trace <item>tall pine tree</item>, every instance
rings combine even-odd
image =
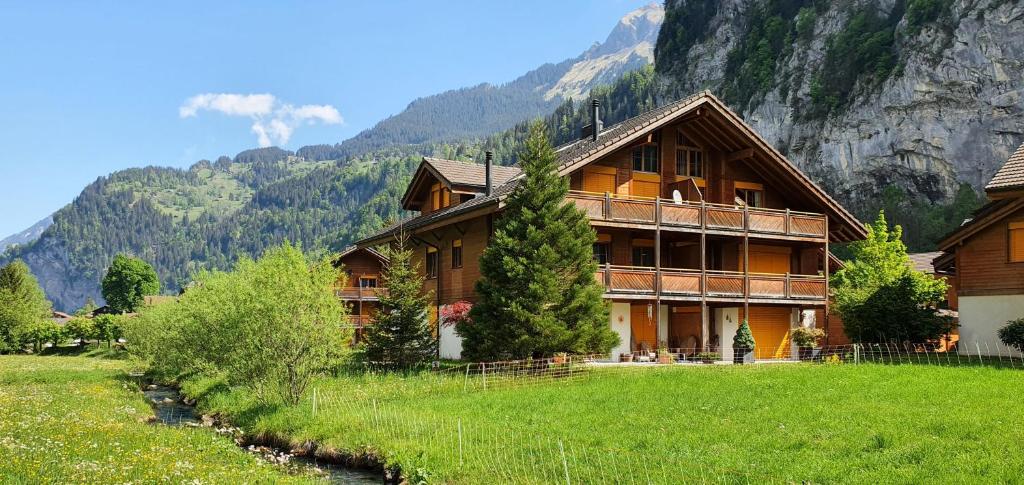
[[[389,262],[383,276],[383,281],[387,290],[379,295],[381,310],[374,315],[372,324],[367,328],[365,354],[368,361],[404,369],[429,361],[435,356],[436,344],[427,314],[430,295],[423,292],[423,280],[411,259],[412,251],[406,248],[405,238],[401,237],[396,247],[389,251]]]
[[[474,360],[515,359],[546,356],[558,352],[589,353],[608,352],[619,340],[609,327],[609,310],[602,298],[604,289],[593,279],[597,268],[592,251],[596,236],[585,214],[574,205],[564,202],[569,189],[568,180],[557,174],[555,153],[548,140],[543,122],[536,122],[530,128],[530,134],[518,157],[525,176],[509,196],[504,214],[496,221],[494,234],[480,261],[482,277],[475,286],[479,299],[471,312],[471,321],[458,324],[457,331],[463,338],[463,357]]]

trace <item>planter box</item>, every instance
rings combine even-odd
[[[674,356],[670,353],[664,353],[658,355],[657,362],[660,364],[671,364],[675,362]]]
[[[620,362],[633,362],[633,354],[631,353],[624,353],[620,354]]]
[[[736,364],[755,363],[753,349],[740,348],[736,348],[734,351],[733,363]]]

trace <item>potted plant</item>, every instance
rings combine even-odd
[[[568,354],[565,352],[558,352],[554,354],[553,361],[554,364],[565,364],[568,360]]]
[[[798,360],[805,361],[813,359],[813,350],[817,346],[820,339],[825,336],[822,329],[806,327],[798,327],[791,332],[792,339],[798,348]]]
[[[748,321],[745,319],[734,334],[733,343],[734,357],[733,361],[736,365],[754,361],[754,357],[753,353],[755,348],[755,342],[749,327]]]
[[[625,363],[633,362],[633,354],[630,352],[625,352],[620,354],[620,362],[627,362]]]
[[[721,360],[721,355],[716,352],[702,352],[696,355],[697,359],[701,361],[706,364],[712,364],[716,361]]]
[[[657,362],[660,364],[670,364],[675,362],[674,356],[669,350],[665,344],[662,344],[657,351]]]

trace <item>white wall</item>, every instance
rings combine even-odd
[[[444,359],[461,359],[462,345],[462,338],[456,334],[454,326],[448,325],[446,326],[441,326],[440,333],[440,356]]]
[[[715,332],[719,337],[722,359],[728,361],[732,361],[733,355],[732,342],[739,325],[739,308],[734,307],[730,308],[714,308]]]
[[[958,348],[961,354],[976,354],[979,350],[983,354],[998,355],[996,354],[1022,356],[1020,352],[1002,345],[997,333],[1009,321],[1024,317],[1024,295],[998,295],[994,296],[960,296],[959,301],[959,341]]]
[[[661,305],[660,307],[657,334],[659,341],[657,344],[660,347],[663,341],[667,346],[668,336],[669,310],[669,305]]]
[[[610,325],[612,330],[620,337],[620,344],[611,350],[611,359],[617,361],[621,353],[630,353],[631,326],[630,319],[630,304],[621,302],[613,302],[610,315]]]

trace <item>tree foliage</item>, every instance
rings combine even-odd
[[[845,332],[851,339],[861,342],[907,341],[917,343],[939,338],[951,329],[951,321],[937,314],[934,308],[944,298],[947,287],[945,281],[912,269],[902,237],[902,229],[898,224],[890,231],[884,212],[880,212],[875,222],[866,226],[868,234],[867,240],[852,243],[849,248],[853,258],[832,277],[836,312],[842,317]]]
[[[463,356],[473,360],[512,359],[550,355],[557,352],[593,353],[606,352],[617,343],[618,337],[610,330],[607,304],[602,299],[603,289],[593,278],[597,266],[593,259],[592,249],[596,236],[585,214],[574,205],[565,203],[564,198],[568,191],[568,180],[556,174],[556,157],[546,135],[544,124],[537,122],[531,128],[531,133],[519,158],[525,176],[508,197],[506,208],[496,222],[493,237],[480,259],[481,277],[475,286],[479,300],[471,312],[472,323],[457,325],[457,331],[463,338]]]
[[[351,331],[343,326],[348,311],[332,293],[338,274],[327,260],[311,265],[298,247],[287,244],[270,250],[257,262],[243,257],[232,272],[205,272],[197,277],[197,284],[184,293],[177,302],[147,307],[140,316],[124,322],[127,349],[157,375],[169,377],[200,375],[223,379],[229,386],[248,386],[265,402],[275,396],[289,404],[296,404],[314,377],[337,366],[347,353]]]
[[[32,332],[51,317],[51,306],[38,282],[25,263],[17,260],[0,268],[0,353],[16,352],[21,350]]]
[[[158,294],[160,290],[160,283],[155,270],[150,264],[140,259],[122,254],[116,255],[102,282],[102,290],[103,296],[110,308],[119,313],[131,313],[136,311],[143,305],[144,297]]]
[[[407,369],[431,360],[436,354],[437,346],[429,321],[427,311],[431,295],[423,293],[423,281],[418,268],[412,261],[412,251],[406,247],[405,238],[400,238],[396,247],[388,252],[389,262],[383,276],[383,281],[388,291],[379,295],[381,309],[373,317],[373,323],[366,329],[365,357],[368,361],[383,364],[401,369]]]
[[[745,318],[738,328],[733,338],[733,345],[734,349],[746,349],[751,352],[755,348],[756,343],[753,337],[748,321]]]
[[[1015,348],[1019,351],[1024,352],[1024,318],[1020,318],[1015,320],[1010,321],[1003,327],[998,330],[998,335],[1001,341],[1007,345]]]

